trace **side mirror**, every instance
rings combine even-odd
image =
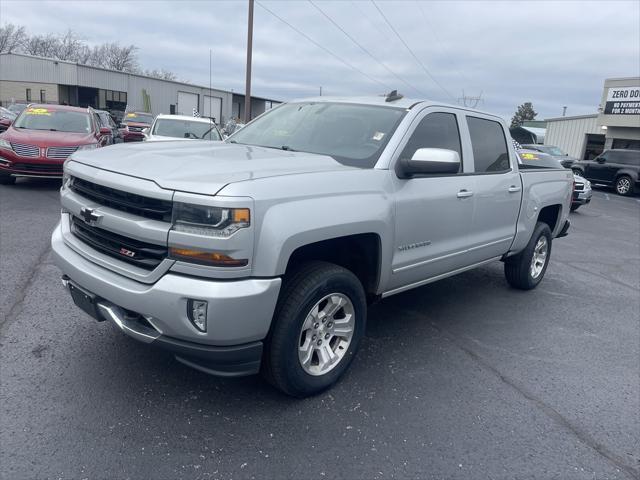
[[[148,126],[146,129],[145,127],[142,131],[142,133],[146,136],[148,135],[150,130],[149,130]]]
[[[104,136],[105,135],[111,135],[112,133],[111,129],[103,126],[104,127],[100,127],[99,131],[100,135]]]
[[[399,168],[397,171],[399,178],[410,178],[416,175],[443,174],[455,174],[459,172],[461,164],[459,154],[453,150],[434,148],[421,148],[416,150],[411,159],[401,159],[398,163]]]
[[[601,164],[605,163],[605,158],[599,157],[597,157],[596,160],[597,163]]]

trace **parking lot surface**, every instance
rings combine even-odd
[[[554,241],[551,262],[543,282],[535,291],[522,292],[507,287],[501,262],[386,299],[370,308],[367,336],[349,372],[334,389],[311,399],[297,400],[281,395],[257,377],[226,379],[211,377],[178,364],[170,355],[128,338],[106,324],[93,321],[73,305],[50,255],[49,236],[59,217],[58,183],[33,180],[0,187],[1,324],[0,329],[0,475],[2,479],[57,478],[67,479],[94,478],[296,478],[452,478],[623,479],[640,477],[640,197],[622,198],[605,189],[595,191],[592,203],[571,214],[572,228],[568,237]]]

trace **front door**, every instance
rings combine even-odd
[[[588,179],[597,182],[603,182],[607,183],[611,181],[610,177],[608,159],[608,152],[605,152],[592,161],[588,163],[585,170],[585,174]]]
[[[394,175],[395,191],[395,214],[396,232],[391,272],[387,291],[416,283],[459,268],[464,265],[463,252],[468,248],[468,235],[473,216],[474,200],[473,196],[474,178],[463,174],[465,167],[461,167],[459,174],[439,176],[428,176],[400,179]],[[456,113],[445,109],[435,110],[431,107],[415,119],[401,148],[399,158],[411,158],[418,148],[439,148],[457,151],[465,164]]]

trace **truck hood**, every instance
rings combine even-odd
[[[337,170],[351,170],[355,168],[345,166],[327,156],[298,152],[284,151],[262,147],[207,141],[197,141],[191,142],[176,141],[172,142],[155,142],[136,144],[120,144],[92,151],[76,152],[69,158],[73,161],[104,170],[153,181],[162,188],[201,194],[214,195],[228,184],[267,177]]]

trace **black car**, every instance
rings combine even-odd
[[[640,150],[620,149],[613,149],[605,151],[593,160],[582,160],[574,162],[571,168],[577,174],[589,180],[593,183],[613,186],[618,194],[623,195],[631,195],[635,191],[640,190]]]
[[[97,110],[95,111],[99,118],[102,126],[109,128],[111,130],[111,134],[107,144],[122,143],[122,136],[118,128],[116,123],[111,115],[108,111],[102,110]]]
[[[545,154],[550,155],[560,161],[563,167],[570,168],[577,159],[569,156],[569,155],[556,146],[549,145],[529,144],[524,144],[522,148],[537,151]]]

